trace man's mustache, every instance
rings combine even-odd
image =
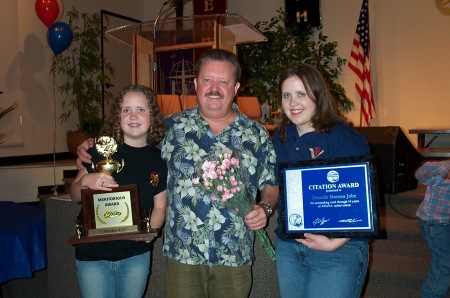
[[[204,95],[208,97],[211,96],[223,98],[224,96],[223,94],[217,91],[210,91],[212,92],[208,92]]]

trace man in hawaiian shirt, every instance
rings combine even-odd
[[[276,157],[269,135],[262,125],[241,114],[233,101],[238,91],[241,68],[235,55],[227,51],[216,49],[205,53],[197,62],[195,83],[198,105],[191,109],[166,117],[167,133],[161,145],[162,157],[167,160],[169,172],[167,206],[163,253],[167,258],[165,288],[166,297],[248,297],[251,287],[251,266],[253,259],[253,230],[263,229],[266,225],[268,215],[262,206],[254,204],[254,210],[247,215],[244,220],[231,210],[218,207],[209,196],[191,182],[196,176],[195,169],[196,163],[206,158],[211,151],[217,152],[238,151],[242,157],[241,168],[247,171],[248,179],[247,183],[255,201],[257,189],[261,190],[261,201],[275,208],[279,189],[275,186],[274,167]]]

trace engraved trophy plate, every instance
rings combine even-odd
[[[119,191],[104,193],[96,193],[86,194],[89,200],[93,197],[93,207],[95,211],[95,229],[91,229],[87,232],[87,236],[118,233],[135,232],[139,230],[138,225],[134,224],[133,219],[136,216],[133,216],[132,207],[137,206],[136,202],[132,202],[132,196],[136,191],[133,186],[129,190],[124,188],[124,191]],[[90,216],[93,214],[85,214],[85,215]]]
[[[112,188],[112,191],[106,191],[87,189],[82,190],[82,219],[77,219],[76,224],[76,235],[67,240],[68,244],[75,244],[116,240],[130,240],[149,241],[158,235],[160,229],[153,229],[149,226],[150,216],[146,211],[142,219],[140,211],[138,189],[136,184],[132,184]],[[112,154],[116,152],[117,148],[117,144],[113,138],[107,136],[103,136],[96,139],[96,150],[105,158],[96,164],[92,164],[93,171],[104,173],[110,175],[115,175],[123,169],[125,161],[119,162],[111,158]]]

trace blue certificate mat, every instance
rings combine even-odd
[[[346,237],[357,238],[375,236],[379,233],[378,184],[374,156],[365,156],[361,157],[355,157],[280,163],[279,170],[280,195],[281,199],[279,212],[284,236],[288,238],[302,238],[305,232],[321,234],[331,238],[341,238]]]

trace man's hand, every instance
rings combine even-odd
[[[77,147],[77,156],[78,154],[77,163],[78,169],[80,169],[84,168],[83,163],[83,162],[86,163],[90,164],[92,161],[92,157],[91,155],[87,153],[87,150],[95,145],[94,139],[93,138],[89,138]]]
[[[253,210],[245,216],[244,221],[251,230],[259,230],[266,227],[268,219],[266,211],[262,206],[258,204],[253,204]],[[261,194],[261,202],[269,204],[273,209],[276,205],[278,200],[279,189],[277,185],[273,186],[271,185],[265,184]]]
[[[254,210],[253,210],[245,216],[244,221],[251,230],[258,230],[264,228],[267,224],[267,219],[268,221],[267,215],[265,210],[262,206],[255,204],[253,206]]]

